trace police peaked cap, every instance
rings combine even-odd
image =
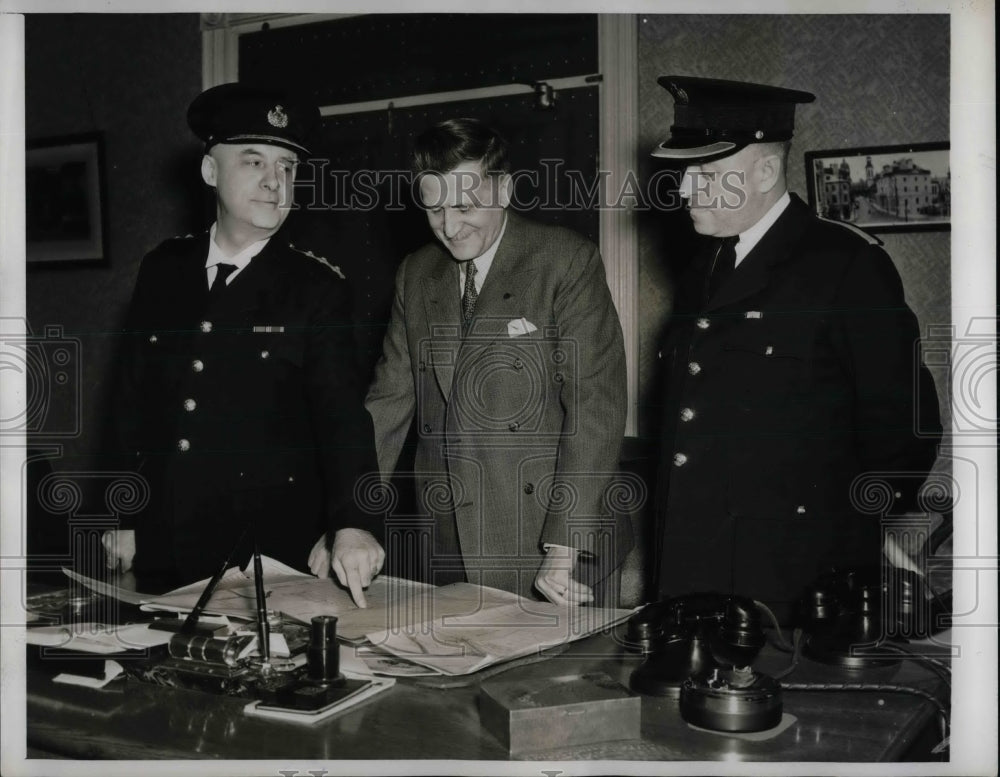
[[[793,135],[795,104],[813,102],[816,96],[808,92],[752,83],[671,75],[659,77],[658,83],[670,92],[674,99],[674,122],[670,129],[670,136],[652,151],[652,157],[674,160],[685,164],[695,164],[729,156],[750,144],[789,140]]]
[[[241,83],[229,83],[210,88],[196,97],[189,107],[187,117],[190,128],[206,145],[206,150],[217,143],[254,143],[280,146],[304,154],[309,154],[309,137],[319,122],[320,116],[318,107],[284,90]]]

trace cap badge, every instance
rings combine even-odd
[[[689,98],[685,90],[674,83],[671,83],[672,88],[675,96],[675,99],[684,103],[688,103]]]
[[[278,128],[285,128],[288,124],[288,116],[281,105],[276,105],[273,109],[268,112],[267,117],[268,123],[272,126]]]

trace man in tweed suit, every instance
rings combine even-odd
[[[412,422],[418,439],[413,477],[421,522],[417,575],[436,583],[465,579],[566,605],[590,602],[622,561],[632,543],[630,520],[608,504],[607,491],[616,471],[626,412],[625,367],[622,335],[597,247],[569,230],[534,223],[510,210],[511,185],[505,140],[476,119],[442,121],[417,138],[413,162],[421,201],[437,241],[406,257],[398,271],[392,317],[366,405],[373,418],[380,469],[385,480],[393,474]],[[405,542],[387,534],[388,552]]]

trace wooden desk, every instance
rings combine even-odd
[[[493,736],[479,727],[478,682],[444,691],[402,680],[388,692],[355,709],[311,727],[244,717],[245,700],[150,686],[130,680],[101,691],[55,684],[44,673],[28,672],[27,733],[29,751],[74,758],[138,759],[171,758],[330,760],[371,759],[427,759],[508,760],[508,753]],[[785,691],[784,712],[797,720],[781,733],[763,741],[695,730],[680,718],[676,700],[643,697],[641,739],[567,748],[558,746],[518,758],[525,760],[613,760],[840,761],[863,762],[900,760],[937,717],[933,705],[917,697],[895,693]],[[564,653],[541,662],[511,668],[501,677],[529,677],[602,670],[626,683],[641,659],[625,652],[606,634],[572,644]],[[930,692],[940,692],[942,684],[928,669],[909,661],[890,667],[851,673],[804,660],[786,682],[877,682],[914,686]],[[756,665],[771,674],[785,666],[788,657],[767,647]]]

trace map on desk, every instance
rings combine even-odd
[[[366,591],[368,608],[357,608],[349,593],[332,579],[322,579],[297,571],[267,557],[263,559],[267,608],[307,624],[316,615],[336,615],[338,638],[358,644],[366,640],[381,654],[389,654],[445,675],[464,675],[493,664],[522,657],[594,634],[626,619],[632,610],[594,607],[566,607],[526,599],[513,593],[468,583],[456,583],[440,587],[388,576],[377,577]],[[255,588],[251,568],[244,571],[234,567],[226,572],[206,606],[205,613],[251,620],[256,616]],[[200,581],[157,597],[128,592],[146,610],[184,613],[192,610],[208,580]],[[115,597],[115,587],[100,582],[100,593]],[[70,576],[86,585],[99,583],[67,571]],[[382,673],[390,662],[382,662]]]

